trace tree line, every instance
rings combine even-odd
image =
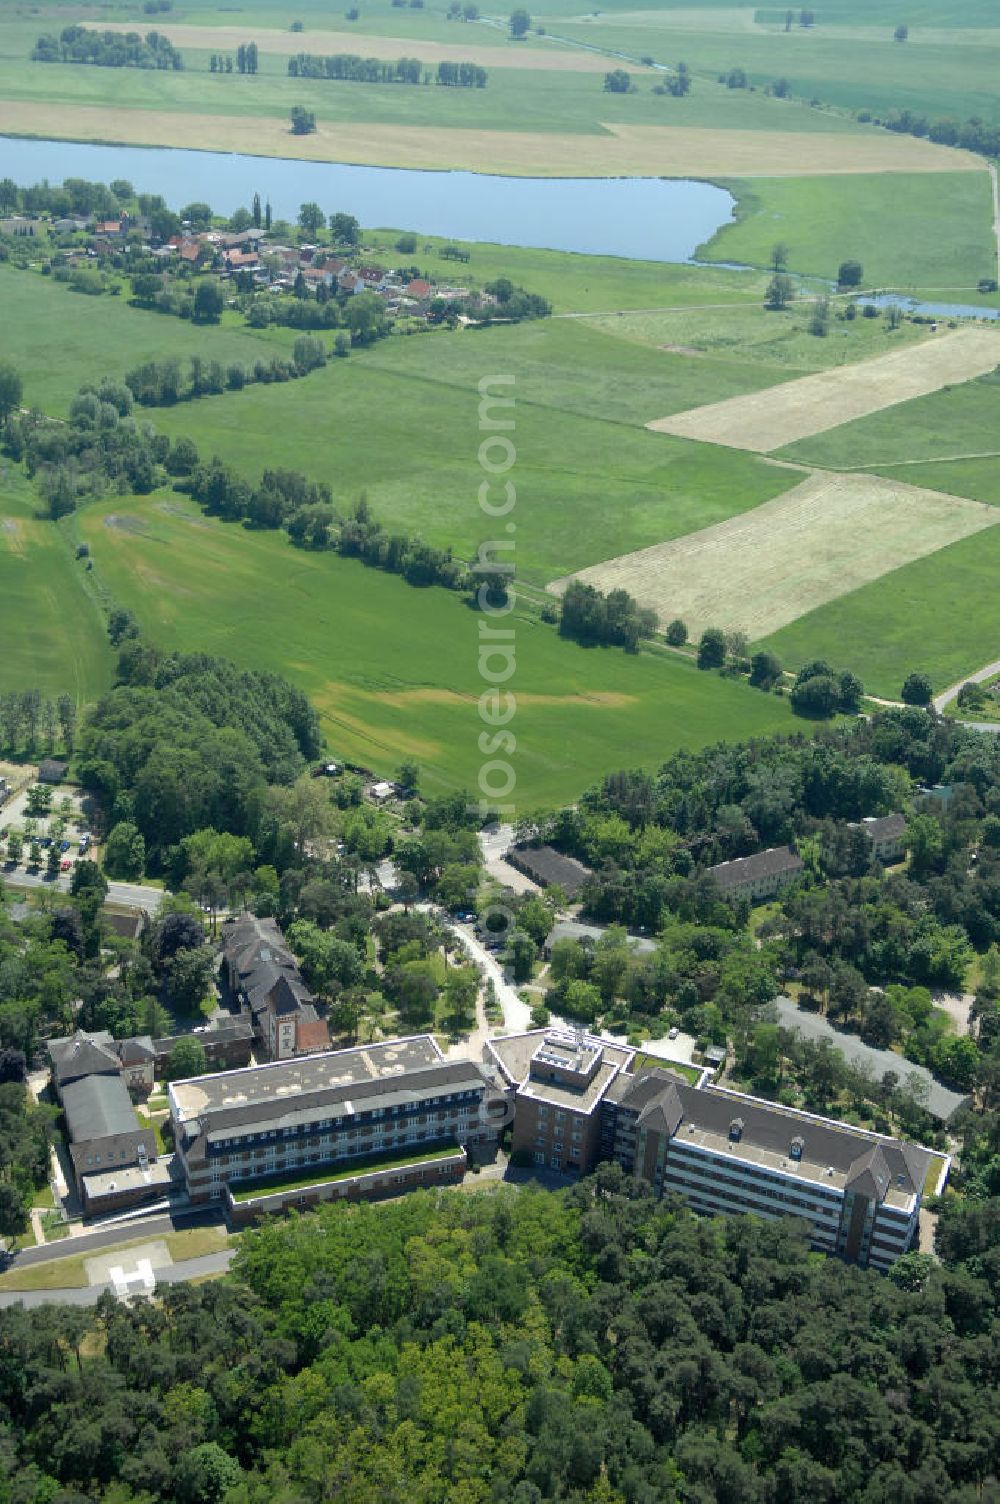
[[[242,520],[256,527],[285,528],[293,544],[314,550],[331,550],[402,577],[410,584],[421,587],[437,585],[456,590],[468,588],[470,581],[468,567],[447,549],[434,548],[417,537],[387,532],[381,523],[371,517],[367,503],[362,497],[351,515],[344,516],[335,509],[328,485],[311,482],[299,472],[267,469],[255,487],[216,457],[208,464],[199,464],[183,486],[209,512],[230,521]]]
[[[219,361],[191,355],[186,378],[179,357],[148,361],[126,372],[123,379],[137,403],[143,406],[168,406],[184,400],[195,400],[203,396],[239,391],[248,385],[278,383],[302,377],[327,364],[327,352],[321,340],[304,334],[295,340],[291,360],[276,355],[269,361],[259,359],[248,365],[235,361],[225,366]]]
[[[39,37],[31,54],[32,60],[53,63],[77,63],[116,68],[130,68],[181,71],[184,67],[183,57],[166,36],[152,30],[143,37],[137,32],[122,33],[93,30],[80,25],[72,25],[63,29],[59,35],[44,34]]]
[[[652,638],[656,631],[657,619],[655,611],[642,607],[624,590],[613,590],[605,594],[595,587],[580,580],[571,580],[564,591],[559,605],[558,620],[560,634],[586,645],[618,645],[630,652],[637,652],[640,640]]]
[[[49,754],[54,750],[58,731],[63,749],[69,754],[73,750],[77,719],[76,701],[65,693],[54,699],[44,695],[36,688],[23,691],[3,691],[0,695],[0,744],[10,754],[22,751],[29,756],[42,745]]]
[[[352,54],[321,55],[300,53],[288,60],[288,75],[295,78],[341,80],[367,83],[417,85],[429,83],[433,79],[440,86],[484,88],[488,81],[487,70],[470,62],[440,62],[434,72],[425,68],[419,59],[403,57],[394,62]]]

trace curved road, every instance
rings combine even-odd
[[[956,698],[959,691],[966,682],[980,683],[1000,674],[1000,659],[988,664],[981,669],[964,676],[934,698],[932,702],[935,710],[940,714]],[[983,726],[987,723],[977,723]]]

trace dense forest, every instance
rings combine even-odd
[[[1000,1208],[951,1206],[941,1219],[941,1266],[925,1255],[908,1254],[887,1278],[810,1255],[799,1225],[697,1220],[677,1203],[655,1201],[611,1167],[566,1192],[505,1188],[479,1194],[417,1192],[394,1204],[333,1209],[268,1225],[242,1239],[232,1277],[199,1286],[166,1286],[153,1303],[7,1312],[0,1315],[0,1492],[11,1501],[218,1504],[540,1504],[976,1504],[996,1499],[1000,1438],[997,1355]]]

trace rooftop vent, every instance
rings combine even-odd
[[[797,1136],[792,1139],[790,1147],[790,1158],[795,1161],[801,1161],[804,1148],[804,1141],[801,1137]]]
[[[731,1142],[736,1143],[740,1142],[744,1128],[744,1122],[742,1118],[737,1117],[732,1120],[729,1126],[729,1138]]]

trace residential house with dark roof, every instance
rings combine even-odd
[[[587,878],[591,875],[590,869],[573,857],[567,856],[548,845],[518,845],[510,848],[505,859],[515,868],[540,886],[559,885],[570,902],[575,899]]]
[[[894,813],[886,816],[865,818],[860,823],[860,827],[871,839],[873,856],[885,864],[901,860],[905,853],[906,818],[902,813]]]
[[[51,758],[47,758],[42,760],[39,766],[38,780],[43,783],[56,784],[63,782],[69,767],[66,762]]]
[[[790,846],[784,845],[745,857],[733,859],[708,868],[708,875],[713,878],[726,897],[747,899],[755,903],[771,898],[796,879],[804,869],[803,861]]]

